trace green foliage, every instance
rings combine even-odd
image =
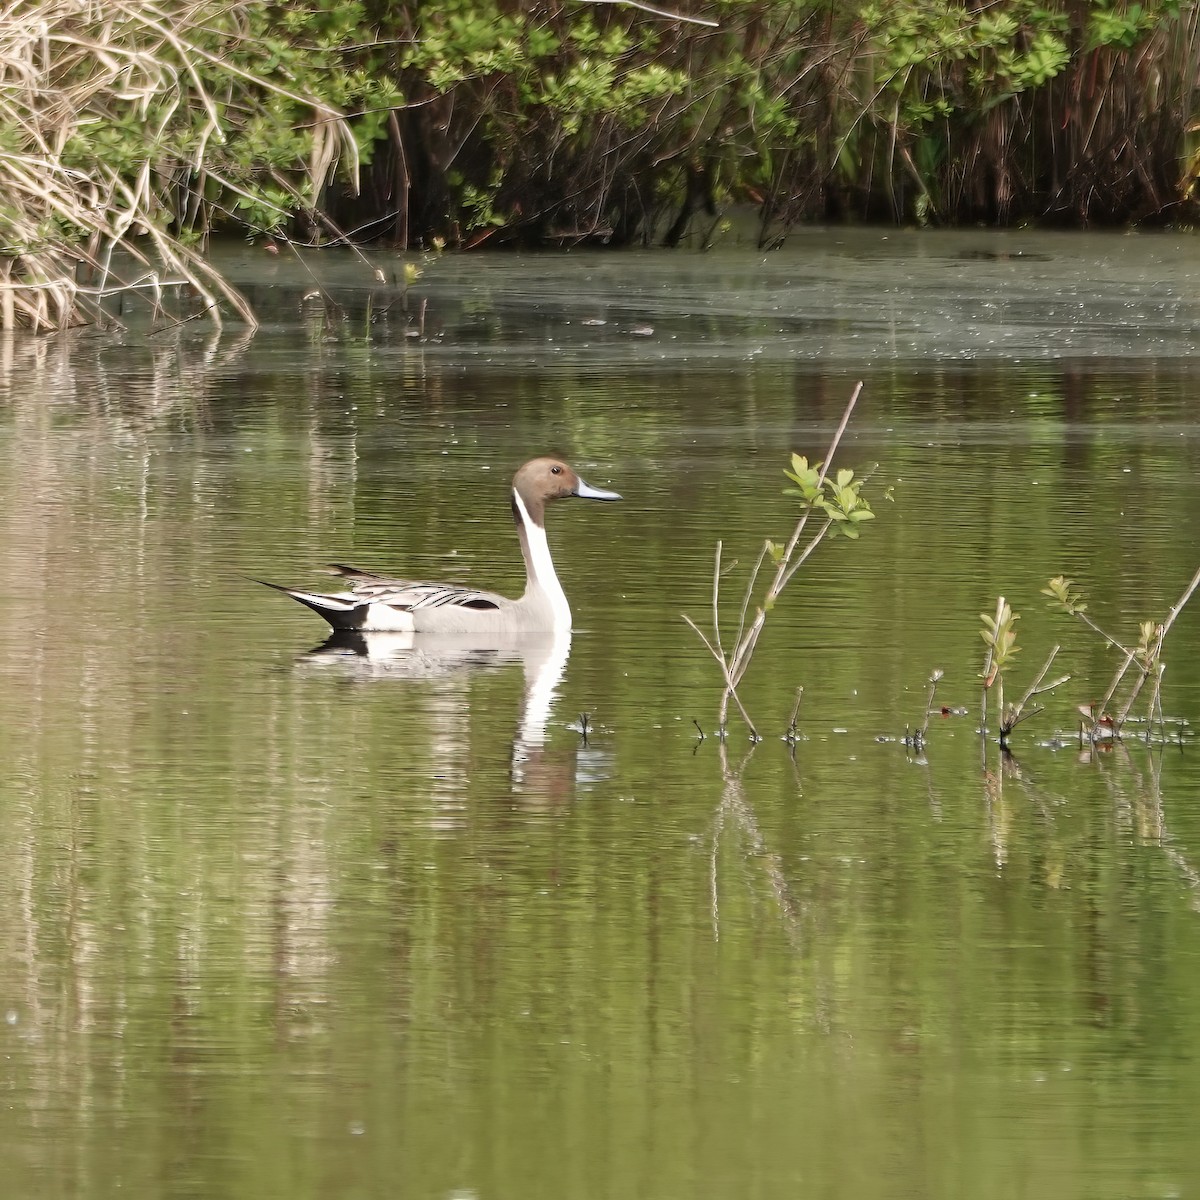
[[[1089,48],[1106,47],[1117,47],[1127,49],[1134,47],[1145,34],[1157,24],[1157,17],[1148,11],[1140,4],[1133,4],[1122,10],[1101,5],[1094,6],[1088,18]]]
[[[1074,581],[1062,576],[1058,576],[1048,581],[1047,587],[1041,589],[1041,594],[1051,597],[1051,608],[1059,608],[1068,614],[1073,616],[1084,613],[1087,607],[1082,594],[1074,591],[1072,587]]]
[[[1071,55],[1067,40],[1070,25],[1066,13],[1025,0],[1007,0],[1006,4],[980,8],[949,6],[930,0],[901,0],[897,2],[867,5],[861,14],[878,54],[874,85],[897,94],[899,123],[906,127],[959,113],[984,112],[1002,100],[1050,81],[1067,68]]]
[[[483,172],[501,165],[492,208],[516,229],[551,217],[569,227],[635,215],[643,223],[692,200],[697,172],[702,170],[711,202],[749,196],[763,201],[765,218],[820,211],[819,197],[844,186],[871,198],[886,197],[922,222],[943,220],[947,207],[979,193],[979,170],[995,172],[1001,205],[1016,204],[1016,187],[1035,188],[1042,168],[1035,161],[999,162],[1026,147],[1043,155],[1069,144],[1085,154],[1103,141],[1102,126],[1079,106],[1050,116],[1056,128],[1086,122],[1075,139],[1040,138],[1033,111],[1055,106],[1058,87],[1098,48],[1120,55],[1139,53],[1166,23],[1179,20],[1179,5],[1094,5],[1082,14],[1065,0],[1009,0],[948,6],[937,0],[883,0],[832,8],[787,0],[713,6],[718,28],[676,25],[672,38],[663,37],[662,21],[633,8],[554,5],[536,8],[452,0],[443,6],[417,6],[399,69],[408,95],[430,88],[454,98],[455,143],[473,163],[455,163],[450,220],[474,224]],[[1047,170],[1047,202],[1064,203],[1064,193],[1061,168]],[[1185,86],[1178,71],[1154,83],[1157,104],[1168,79]],[[1138,183],[1104,185],[1128,195]],[[1179,148],[1162,147],[1169,170]],[[1149,178],[1149,172],[1131,172],[1120,179]],[[678,169],[691,155],[691,172]]]
[[[463,183],[460,192],[461,203],[464,211],[464,224],[466,228],[472,230],[502,227],[507,221],[507,217],[496,209],[496,199],[500,181],[498,173],[494,174],[485,186],[477,187],[468,183]]]
[[[867,104],[866,122],[887,129],[887,141],[867,156],[858,126],[848,136],[839,164],[848,177],[860,178],[869,167],[895,180],[898,167],[905,166],[919,188],[912,203],[920,219],[935,215],[965,192],[979,193],[979,179],[952,176],[956,158],[968,163],[986,160],[1003,184],[999,204],[1013,205],[1016,184],[1036,187],[1044,173],[1048,191],[1064,176],[1095,179],[1106,139],[1125,140],[1128,120],[1141,120],[1141,112],[1161,107],[1163,88],[1172,89],[1186,108],[1188,60],[1194,61],[1195,45],[1163,38],[1159,44],[1159,73],[1149,89],[1137,58],[1166,23],[1179,23],[1179,5],[1093,3],[1082,7],[1059,0],[1021,0],[945,5],[934,0],[878,0],[859,9],[871,50],[865,82],[874,95],[891,100],[890,113]],[[1076,124],[1075,153],[1088,164],[1072,168],[1050,162],[1046,139],[1037,139],[1043,119],[1059,130]],[[1071,76],[1087,70],[1086,102],[1065,103]],[[1146,138],[1147,158],[1178,159],[1179,145],[1156,147]],[[1123,59],[1098,71],[1088,58],[1102,49]],[[1127,196],[1137,190],[1105,182],[1099,186]],[[1084,210],[1097,202],[1094,194],[1082,201]],[[930,153],[931,141],[939,142],[943,153]],[[1175,125],[1175,137],[1182,138],[1182,121]]]
[[[1100,187],[1133,198],[1154,179],[1177,178],[1183,144],[1144,149],[1115,106],[1059,102],[1095,55],[1107,56],[1103,77],[1138,111],[1174,114],[1162,126],[1182,140],[1195,57],[1178,3],[1092,3],[1081,8],[1064,0],[999,0],[946,6],[937,0],[879,0],[830,8],[805,1],[715,2],[705,14],[718,25],[672,21],[632,6],[466,0],[414,5],[395,0],[302,0],[251,4],[248,0],[131,0],[118,19],[69,13],[49,0],[30,0],[8,26],[45,29],[51,64],[55,101],[30,120],[0,119],[0,150],[43,158],[49,143],[70,177],[133,190],[145,200],[137,221],[195,242],[220,225],[278,233],[319,207],[332,169],[351,182],[351,160],[367,165],[386,149],[373,192],[399,207],[410,237],[461,242],[475,229],[538,237],[556,227],[647,237],[660,217],[715,210],[731,200],[753,199],[781,225],[857,196],[870,216],[883,198],[897,216],[939,222],[992,174],[1007,205],[1046,178],[1047,203],[1068,204],[1077,188],[1085,211]],[[0,224],[9,245],[67,243],[81,227],[60,205]],[[335,153],[317,112],[346,114],[347,152]],[[11,79],[31,76],[8,29],[0,32],[0,61],[9,53]],[[1096,141],[1095,172],[1031,156],[1088,152]],[[1200,155],[1188,165],[1177,199],[1189,195],[1200,172]],[[1142,157],[1115,170],[1105,144]],[[1042,136],[1076,123],[1072,136]]]
[[[860,494],[866,479],[854,475],[851,469],[839,469],[832,483],[821,475],[821,464],[810,465],[806,457],[793,453],[790,468],[783,472],[797,486],[785,489],[783,494],[800,497],[805,508],[813,509],[830,521],[829,535],[857,539],[860,535],[860,524],[875,517],[868,500]]]
[[[1150,670],[1157,657],[1160,626],[1152,620],[1147,620],[1139,623],[1138,632],[1138,640],[1134,647],[1135,657],[1144,670]]]

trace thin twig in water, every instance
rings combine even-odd
[[[759,736],[741,701],[731,677],[724,653],[717,650],[692,619],[685,614],[684,619],[695,631],[724,672],[726,684],[726,697],[732,696],[750,732],[752,740],[759,741]],[[719,736],[723,739],[725,735],[725,709],[723,704],[719,724]]]
[[[1042,706],[1025,713],[1023,708],[1033,697],[1052,690],[1070,679],[1070,675],[1065,675],[1044,686],[1043,681],[1060,649],[1060,645],[1055,645],[1040,671],[1021,698],[1013,708],[1011,718],[1004,728],[1005,736],[1024,721],[1044,711]]]
[[[798,739],[798,731],[797,727],[798,715],[804,692],[804,688],[802,685],[797,687],[794,705],[791,712],[786,740],[793,745]]]
[[[719,599],[723,542],[719,539],[716,544],[714,560],[714,570],[712,586],[712,616],[715,646],[723,657],[723,651],[720,628]]]
[[[1156,687],[1151,698],[1150,712],[1159,701],[1158,694],[1162,668],[1161,657],[1166,636],[1183,609],[1200,585],[1200,569],[1198,569],[1180,597],[1172,607],[1164,621],[1155,629],[1153,643],[1149,648],[1143,646],[1144,654],[1139,654],[1139,649],[1125,649],[1125,658],[1101,702],[1094,710],[1091,737],[1095,737],[1108,713],[1108,707],[1130,667],[1136,662],[1140,672],[1140,676],[1117,714],[1113,717],[1111,726],[1114,736],[1118,736],[1146,682],[1152,673],[1156,673]]]
[[[929,689],[926,702],[923,722],[916,735],[917,746],[923,746],[927,737],[929,722],[934,703],[937,684],[943,678],[944,672],[939,668],[933,671],[929,679]]]
[[[712,638],[705,635],[686,613],[683,618],[698,635],[721,669],[725,684],[719,708],[719,727],[725,729],[729,700],[733,700],[750,731],[752,741],[761,740],[738,694],[738,687],[749,665],[769,612],[794,574],[825,536],[833,523],[832,518],[826,518],[820,528],[796,555],[813,509],[808,507],[801,514],[786,545],[776,560],[776,570],[760,605],[756,606],[754,617],[747,629],[747,618],[753,599],[753,589],[771,544],[765,542],[753,568],[740,610],[736,640],[731,652],[726,650],[721,641],[719,614],[719,588],[721,547],[718,543],[714,573],[712,608],[713,629]],[[823,459],[817,479],[818,486],[823,484],[864,385],[860,380],[853,390]]]

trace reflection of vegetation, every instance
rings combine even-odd
[[[740,841],[739,854],[758,867],[766,881],[779,913],[783,929],[791,945],[798,951],[803,948],[806,932],[804,926],[809,916],[805,905],[796,901],[779,855],[769,850],[743,778],[755,749],[752,745],[736,768],[730,766],[726,744],[722,742],[718,750],[722,781],[721,799],[713,818],[710,858],[711,911],[714,937],[720,938],[721,912],[719,857],[724,836],[728,832],[735,842]]]
[[[1060,385],[1053,368],[940,368],[885,411],[921,426],[888,440],[888,473],[919,482],[955,520],[904,503],[855,562],[816,553],[803,571],[804,605],[777,605],[745,686],[749,706],[787,714],[804,654],[807,746],[800,767],[768,745],[726,779],[711,745],[694,760],[669,720],[713,672],[675,612],[703,606],[709,580],[693,578],[719,521],[731,544],[792,523],[796,502],[773,486],[779,430],[835,424],[844,385],[751,366],[721,406],[701,371],[517,371],[375,353],[265,334],[237,345],[186,328],[113,348],[100,339],[0,339],[0,475],[5,491],[0,737],[7,767],[0,878],[8,1074],[3,1176],[9,1196],[75,1195],[97,1179],[153,1196],[181,1172],[194,1195],[324,1196],[341,1176],[371,1195],[644,1193],[695,1195],[712,1178],[771,1197],[791,1188],[797,1167],[845,1192],[847,1163],[920,1195],[948,1171],[989,1200],[1009,1187],[1008,1162],[978,1130],[1002,1126],[1037,1178],[1095,1181],[1098,1143],[1106,1185],[1144,1191],[1148,1153],[1168,1183],[1194,1159],[1198,882],[1194,755],[1042,755],[983,810],[973,737],[940,737],[931,769],[904,769],[893,746],[822,738],[831,723],[897,722],[896,698],[936,660],[961,679],[978,666],[974,591],[998,571],[1028,591],[1065,555],[1110,580],[1115,611],[1142,612],[1155,580],[1192,570],[1194,547],[1143,488],[1123,501],[1124,546],[1060,515],[1067,503],[1093,513],[1125,466],[1148,470],[1190,510],[1200,496],[1192,446],[1150,435],[1168,368],[1131,364],[1119,386],[1145,396],[1131,434],[1094,378],[1073,384],[1094,431],[987,443],[989,423]],[[473,484],[446,484],[539,438],[648,465],[643,504],[617,545],[565,538],[563,567],[588,593],[594,628],[578,639],[547,747],[580,764],[514,790],[510,749],[521,681],[501,671],[458,689],[360,686],[289,669],[297,644],[230,572],[355,547],[376,560],[444,567],[452,527],[459,566],[488,561],[506,517],[461,521]],[[599,734],[586,752],[562,723],[583,707],[598,712]],[[1001,480],[1024,470],[1041,479],[1039,507]],[[1193,690],[1200,665],[1182,654],[1167,680]]]

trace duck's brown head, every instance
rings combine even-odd
[[[615,492],[597,488],[588,484],[566,463],[550,457],[540,457],[525,463],[517,472],[513,480],[514,497],[518,496],[530,518],[539,525],[544,525],[544,507],[547,502],[574,497],[608,501],[621,500],[621,496]],[[514,515],[520,520],[520,511],[514,498]]]

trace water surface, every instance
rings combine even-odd
[[[1187,237],[817,231],[776,252],[431,258],[412,289],[376,284],[353,258],[312,256],[304,269],[251,248],[230,262],[266,319],[255,338],[187,327],[0,343],[0,658],[5,820],[0,828],[4,1041],[1,1190],[9,1196],[447,1197],[738,1196],[1183,1196],[1200,1187],[1193,1147],[1200,1047],[1200,778],[1189,739],[1167,750],[1050,748],[1105,687],[1115,659],[1091,633],[1042,607],[1049,576],[1075,577],[1101,626],[1133,639],[1137,620],[1163,617],[1197,568],[1196,251]],[[577,619],[571,641],[456,655],[428,645],[377,659],[308,655],[324,638],[319,619],[246,576],[314,586],[328,560],[519,592],[522,574],[505,493],[514,466],[543,450],[563,454],[623,505],[562,504],[550,513],[550,540]],[[744,695],[766,741],[712,737],[720,677],[679,614],[708,618],[714,544],[722,538],[733,607],[763,537],[784,538],[796,514],[780,473],[791,450],[820,456],[856,379],[867,383],[841,458],[873,473],[879,516],[861,543],[823,546],[772,613]],[[1018,734],[1011,761],[978,736],[980,617],[1003,593],[1022,614],[1015,682],[1028,683],[1055,642],[1070,680]],[[1199,611],[1185,610],[1168,640],[1164,709],[1189,722],[1200,716]],[[924,754],[905,751],[934,668],[945,672],[936,701],[969,714],[934,718]],[[782,740],[798,685],[805,688],[795,753]]]

